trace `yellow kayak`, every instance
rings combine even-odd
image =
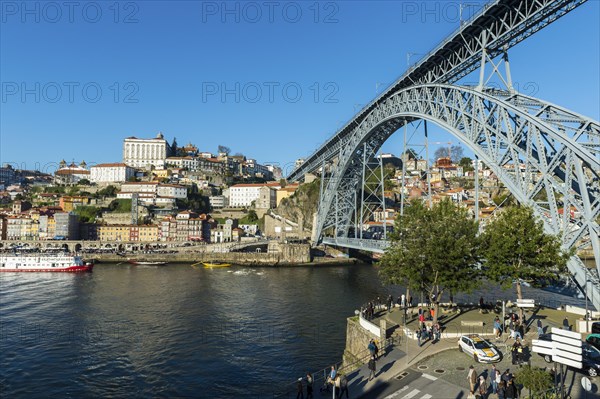
[[[202,262],[205,268],[210,268],[225,267],[229,267],[232,265],[228,263],[218,262]]]

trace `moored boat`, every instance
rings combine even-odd
[[[231,265],[230,263],[227,263],[215,261],[208,261],[206,262],[202,262],[203,266],[207,268],[228,267],[232,266]]]
[[[77,256],[61,254],[53,255],[20,255],[16,254],[10,255],[1,254],[0,257],[0,272],[85,272],[92,271],[94,265],[90,262],[85,262],[81,256]]]
[[[139,265],[156,266],[160,266],[165,265],[169,262],[153,261],[142,261],[133,259],[129,259],[131,260],[128,260],[128,263],[135,265]]]

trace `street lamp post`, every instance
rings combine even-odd
[[[586,334],[589,330],[588,303],[588,275],[587,262],[587,258],[586,260],[586,264],[584,265],[585,275],[585,294],[586,304],[585,302],[586,308],[585,307],[586,312],[585,314],[586,328]]]

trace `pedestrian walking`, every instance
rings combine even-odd
[[[340,377],[340,389],[339,393],[338,398],[342,398],[342,397],[345,391],[346,394],[346,398],[349,398],[348,383],[347,378],[345,374],[342,374]]]
[[[375,341],[373,341],[375,351],[374,354],[375,360],[378,360],[379,356],[379,349]]]
[[[505,387],[512,377],[512,376],[509,369],[506,369],[504,373],[502,375],[502,381],[506,382],[505,383]]]
[[[314,380],[312,375],[308,372],[307,371],[306,378],[306,385],[307,395],[306,399],[312,399],[314,398],[313,393],[313,386]]]
[[[484,375],[480,375],[479,378],[479,393],[482,398],[483,399],[485,399],[487,394],[488,386],[487,388],[486,377],[485,379]]]
[[[518,397],[518,393],[516,387],[514,383],[514,379],[511,378],[508,382],[505,392],[505,398],[508,399],[517,399]]]
[[[567,319],[566,315],[563,321],[563,329],[566,330],[570,330],[570,326],[568,318]]]
[[[376,357],[372,356],[368,363],[368,367],[370,371],[369,378],[368,380],[370,381],[375,377],[376,373],[376,363],[375,358]]]
[[[506,382],[501,380],[498,385],[497,392],[498,399],[506,399]]]
[[[500,322],[499,318],[497,315],[494,321],[494,333],[497,340],[500,336],[502,328]]]
[[[523,348],[519,339],[517,339],[513,345],[511,349],[512,359],[512,364],[521,364],[522,360],[523,350]]]
[[[495,364],[493,364],[491,369],[490,372],[490,382],[492,389],[492,393],[496,395],[498,388],[498,384],[500,381],[500,374],[498,370],[497,369]]]
[[[370,356],[374,356],[375,354],[375,344],[373,339],[372,338],[369,342],[368,347],[369,353],[370,351]]]
[[[417,340],[418,342],[418,346],[421,347],[421,341],[422,335],[421,330],[419,327],[416,331]]]
[[[475,391],[475,387],[477,380],[477,374],[475,370],[473,365],[471,365],[469,369],[469,374],[468,372],[467,380],[469,381],[470,387],[470,392],[474,393]]]
[[[515,335],[515,339],[517,339],[522,340],[522,339],[524,335],[524,330],[523,323],[517,322],[516,325]]]
[[[337,370],[335,369],[335,365],[332,365],[329,377],[333,384],[335,380],[337,375]]]
[[[402,294],[400,300],[400,306],[403,308],[407,307],[406,306],[406,298],[405,294]]]
[[[408,306],[411,307],[413,306],[413,297],[411,296],[409,296],[408,301]]]
[[[542,335],[543,333],[543,327],[541,319],[538,319],[537,322],[537,329],[538,337]]]
[[[440,331],[440,327],[439,323],[435,323],[437,324],[434,324],[432,329],[433,331],[433,342],[438,342],[440,339],[441,332]]]
[[[303,389],[302,378],[299,378],[297,382],[297,394],[296,399],[302,398],[303,399],[304,399]]]
[[[388,312],[389,314],[392,310],[393,304],[393,296],[390,294],[388,297],[387,301],[388,307]]]

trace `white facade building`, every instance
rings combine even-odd
[[[182,199],[187,197],[187,188],[184,186],[172,184],[157,184],[157,195],[160,197],[166,197]]]
[[[171,184],[162,184],[155,182],[131,182],[122,184],[121,191],[117,194],[117,198],[122,199],[131,199],[133,193],[138,193],[139,202],[159,206],[173,206],[176,199],[182,199],[187,197],[187,188],[183,186]]]
[[[237,184],[229,188],[229,205],[232,207],[247,207],[251,206],[252,202],[257,200],[260,196],[260,189],[265,186],[262,184]]]
[[[172,166],[178,168],[185,168],[189,171],[194,172],[199,170],[199,161],[196,157],[187,156],[185,157],[168,157],[165,161],[166,167]]]
[[[228,199],[223,195],[216,195],[214,196],[210,196],[209,199],[210,204],[213,209],[228,207]]]
[[[135,169],[128,166],[124,163],[108,163],[104,164],[100,164],[90,167],[90,182],[98,183],[126,182],[130,178],[135,176]]]
[[[172,184],[161,184],[157,182],[130,182],[122,184],[120,194],[130,194],[125,198],[131,198],[131,193],[148,194],[153,194],[159,197],[182,198],[187,198],[187,188],[184,186]]]
[[[169,145],[160,132],[155,139],[142,139],[134,137],[129,137],[124,140],[123,153],[123,162],[131,167],[140,168],[146,168],[152,165],[153,166],[160,169],[164,168],[165,160],[169,154],[170,149]]]

